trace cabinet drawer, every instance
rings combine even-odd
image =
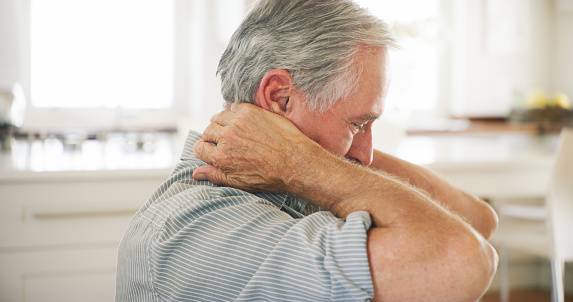
[[[117,248],[98,248],[43,251],[31,251],[12,253],[0,253],[0,301],[13,302],[25,301],[30,302],[40,301],[45,302],[87,301],[110,302],[114,301],[117,252]]]
[[[0,251],[21,248],[44,246],[54,246],[102,243],[118,244],[132,216],[152,193],[162,182],[164,178],[157,179],[121,180],[115,179],[105,180],[67,181],[49,182],[0,184]]]

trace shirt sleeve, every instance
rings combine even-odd
[[[263,285],[269,279],[276,286],[271,286],[267,289],[273,297],[280,297],[280,300],[291,301],[366,301],[372,299],[374,294],[368,259],[366,250],[367,232],[371,224],[370,215],[366,212],[356,212],[349,215],[346,221],[337,218],[327,212],[319,212],[298,220],[284,235],[276,244],[240,296],[246,300],[257,299],[257,286]]]
[[[367,231],[372,223],[368,212],[354,212],[344,220],[334,217],[330,212],[318,212],[300,219],[293,218],[273,205],[248,195],[229,197],[227,193],[217,200],[199,200],[189,203],[184,193],[171,197],[182,200],[179,207],[163,221],[150,251],[155,291],[166,300],[248,301],[367,301],[373,297],[373,288],[366,249]],[[194,197],[201,196],[195,192]]]

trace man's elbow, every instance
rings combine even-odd
[[[469,195],[473,200],[473,215],[469,216],[467,222],[487,240],[491,237],[496,230],[498,226],[498,216],[496,212],[490,204],[485,201],[478,198],[474,196]]]
[[[484,211],[483,209],[484,215],[484,220],[482,230],[478,230],[487,241],[493,234],[496,230],[499,222],[497,213],[495,211],[490,205],[484,202]]]
[[[483,295],[488,288],[496,272],[499,259],[495,249],[484,239],[480,236],[474,235],[468,240],[463,240],[465,246],[460,246],[457,254],[456,264],[462,267],[461,273],[458,277],[460,287],[468,294],[468,301],[476,301]]]

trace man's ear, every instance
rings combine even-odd
[[[255,97],[255,104],[269,111],[285,116],[288,107],[289,99],[292,93],[292,78],[289,72],[283,69],[273,69],[265,74],[261,81]]]

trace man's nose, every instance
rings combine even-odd
[[[354,158],[361,162],[362,165],[369,166],[372,162],[373,158],[372,137],[372,131],[371,127],[367,127],[364,132],[360,132],[355,135],[351,146],[347,154],[347,157]]]

